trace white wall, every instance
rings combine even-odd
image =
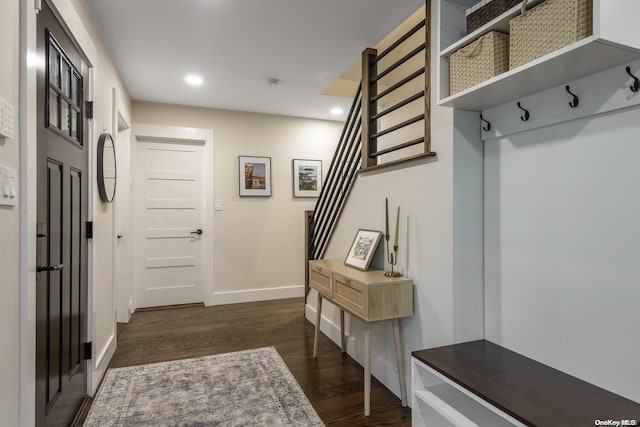
[[[19,317],[19,217],[20,207],[0,207],[0,269],[1,273],[0,286],[2,293],[0,301],[0,371],[0,417],[3,425],[17,426],[19,422],[19,401],[20,343],[19,332],[20,328]],[[0,96],[14,105],[15,113],[15,123],[14,138],[8,139],[0,138],[0,165],[7,166],[19,171],[19,147],[18,120],[19,98],[18,87],[19,75],[18,71],[19,63],[18,47],[19,43],[19,15],[18,2],[10,0],[0,0],[0,55],[2,62],[0,69]]]
[[[342,129],[341,123],[335,122],[251,113],[140,102],[133,102],[133,120],[138,123],[213,129],[215,137],[214,168],[214,198],[223,201],[223,210],[214,213],[214,279],[207,291],[209,296],[206,301],[212,305],[298,296],[303,296],[304,272],[304,211],[313,209],[316,199],[292,198],[292,159],[322,159],[324,175],[327,171]],[[272,198],[239,198],[238,159],[239,155],[272,157]]]
[[[401,223],[399,261],[399,270],[414,281],[414,316],[402,320],[405,364],[409,367],[410,351],[483,338],[482,191],[482,147],[479,137],[479,121],[477,113],[436,107],[435,91],[432,91],[431,137],[433,150],[438,157],[359,175],[324,258],[344,259],[358,228],[366,228],[384,231],[384,199],[389,198],[391,221],[395,221],[395,209],[398,204],[401,208]],[[399,389],[391,327],[386,324],[373,326],[372,349],[372,374],[387,387],[399,396]],[[349,332],[348,353],[363,364],[363,324],[354,319],[346,326]],[[323,306],[322,330],[338,344],[339,311],[328,303]],[[316,295],[314,291],[307,306],[307,318],[315,323]],[[437,20],[432,18],[432,50],[438,45]],[[435,70],[436,55],[432,55],[431,69]],[[437,16],[437,2],[433,2],[433,16]],[[431,81],[432,87],[438,80],[434,72]],[[389,268],[382,265],[373,265],[372,268]],[[410,388],[410,378],[407,372],[407,383]]]
[[[633,400],[640,401],[640,370],[637,356],[640,351],[638,312],[640,267],[638,260],[640,236],[640,201],[638,194],[640,148],[638,144],[640,108],[635,107],[621,111],[573,121],[485,142],[485,227],[486,338],[496,343]]]

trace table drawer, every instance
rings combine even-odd
[[[336,273],[333,274],[334,283],[334,300],[341,305],[366,319],[367,316],[366,309],[367,287],[363,284]]]
[[[332,297],[333,295],[331,284],[331,271],[325,270],[321,267],[311,266],[309,273],[309,283],[311,288],[315,289],[319,292],[328,297]]]

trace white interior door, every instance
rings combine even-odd
[[[114,264],[115,270],[114,275],[116,294],[116,302],[117,322],[127,323],[130,317],[129,308],[132,304],[133,286],[132,261],[133,241],[132,230],[133,214],[131,194],[131,156],[130,129],[119,130],[117,135],[116,150],[119,155],[117,159],[117,170],[118,182],[116,187],[115,208],[115,219],[116,241],[115,245]]]
[[[116,192],[113,203],[114,237],[113,268],[115,321],[125,323],[129,321],[130,315],[130,309],[133,305],[133,246],[134,236],[132,232],[133,228],[134,214],[131,186],[133,181],[131,173],[132,155],[131,146],[131,115],[120,94],[116,88],[112,88],[113,103],[112,107],[112,127],[115,139],[116,155]],[[118,329],[114,326],[114,332]]]
[[[138,152],[136,190],[137,218],[136,222],[137,246],[136,250],[137,256],[136,307],[146,307],[203,302],[203,262],[205,231],[204,199],[204,147],[202,143],[168,139],[158,140],[146,140],[138,138]]]

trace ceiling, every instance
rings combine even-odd
[[[424,4],[423,0],[83,0],[92,15],[132,99],[146,101],[344,121],[352,99],[321,94],[357,60],[365,48],[374,46]],[[188,86],[183,79],[188,73],[201,75],[205,83],[198,87]],[[276,86],[268,86],[265,81],[270,78],[280,79],[282,83]],[[329,112],[334,107],[341,107],[345,112],[336,116]]]

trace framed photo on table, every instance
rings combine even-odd
[[[348,254],[345,260],[345,264],[352,267],[365,271],[367,271],[375,253],[382,235],[383,234],[379,231],[359,229],[352,244]]]
[[[322,160],[293,159],[293,196],[297,198],[301,198],[305,197],[310,198],[315,198],[319,197],[322,185]]]
[[[269,197],[272,195],[271,190],[271,157],[239,156],[239,193],[240,197]]]

